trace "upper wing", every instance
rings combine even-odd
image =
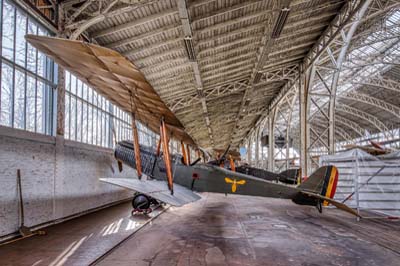
[[[118,52],[113,50],[96,45],[72,40],[43,36],[29,35],[29,34],[24,37],[30,44],[51,58],[58,64],[78,77],[86,83],[91,86],[108,99],[129,113],[132,112],[132,105],[134,106],[136,119],[143,123],[155,132],[159,132],[160,119],[164,118],[168,128],[175,137],[188,143],[194,144],[193,140],[184,130],[183,126],[176,116],[166,105],[145,77],[137,67]]]
[[[100,181],[108,183],[129,189],[143,193],[156,199],[174,206],[182,206],[189,203],[199,200],[201,197],[197,194],[186,188],[177,184],[174,184],[174,194],[172,195],[167,186],[167,183],[164,181],[150,180],[143,180],[127,178],[101,178]]]
[[[362,216],[355,211],[355,210],[344,204],[327,197],[317,194],[309,192],[302,191],[301,193],[302,193],[310,197],[317,198],[328,202],[333,205],[339,209],[340,209],[358,217],[362,218]]]

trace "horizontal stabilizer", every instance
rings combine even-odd
[[[197,194],[186,188],[177,184],[174,184],[174,194],[172,195],[165,181],[149,180],[143,180],[128,178],[101,178],[100,181],[108,183],[122,187],[142,193],[154,198],[162,202],[178,207],[199,200],[201,197]]]
[[[363,218],[355,210],[344,204],[340,202],[334,200],[325,196],[309,192],[304,191],[300,192],[310,197],[316,198],[321,200],[326,201],[333,205],[339,209],[347,212],[358,217]]]

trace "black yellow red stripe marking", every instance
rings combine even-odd
[[[329,179],[331,175],[332,167],[333,166],[328,166],[326,171],[325,174],[322,188],[321,195],[326,196],[328,184],[329,184]]]
[[[335,195],[338,179],[338,172],[336,167],[332,166],[330,166],[327,172],[325,177],[323,190],[321,194],[326,197],[333,199],[334,195]],[[327,206],[329,203],[326,201],[323,202],[324,206]],[[326,183],[327,179],[329,181]]]

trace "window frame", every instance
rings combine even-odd
[[[132,141],[131,117],[129,113],[124,111],[99,93],[93,88],[81,80],[69,71],[65,71],[65,111],[64,122],[65,128],[64,137],[69,140],[107,148],[113,148],[116,142],[124,140]],[[140,144],[154,147],[156,144],[157,134],[152,131],[142,123],[136,121]],[[83,132],[84,126],[84,119],[86,119],[86,132]],[[78,111],[78,105],[80,109],[80,114]],[[81,136],[78,135],[80,131]],[[82,136],[86,134],[85,138]]]
[[[53,31],[41,23],[26,10],[18,5],[15,1],[9,0],[0,0],[0,12],[1,16],[0,27],[0,65],[11,69],[12,73],[9,101],[8,106],[9,118],[4,121],[0,118],[0,122],[2,126],[19,129],[36,133],[53,136],[55,135],[56,122],[54,118],[56,116],[55,107],[57,84],[57,66],[54,62],[42,53],[42,59],[39,59],[39,53],[37,49],[33,48],[35,52],[35,73],[29,68],[28,57],[29,44],[24,40],[20,42],[24,45],[23,65],[19,61],[17,48],[16,50],[18,40],[17,29],[19,25],[17,22],[19,16],[23,18],[24,30],[24,35],[28,34],[31,23],[35,26],[35,34],[42,32],[46,35],[54,35]],[[8,58],[3,55],[3,26],[5,19],[3,16],[5,4],[11,6],[13,15],[12,44],[12,59]],[[18,113],[23,115],[19,123],[16,118],[16,92],[22,92],[24,99],[20,102],[23,102],[23,111]],[[34,106],[28,115],[28,82],[34,80]],[[0,77],[0,113],[2,115],[4,102],[2,101],[3,85],[3,81]],[[19,87],[16,81],[18,72],[23,76],[23,88]],[[39,68],[40,60],[44,60],[43,73],[43,77],[39,72]],[[42,91],[42,104],[38,103],[38,94],[39,86]],[[41,105],[41,117],[38,117],[38,105]],[[33,127],[27,123],[33,118]],[[40,131],[38,124],[42,123]]]

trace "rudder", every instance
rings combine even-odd
[[[329,166],[324,166],[319,168],[305,181],[301,184],[299,186],[300,189],[321,195],[325,197],[333,199],[335,194],[338,180],[338,171],[336,167],[332,165],[327,165]],[[324,206],[328,205],[328,201],[324,201]]]

